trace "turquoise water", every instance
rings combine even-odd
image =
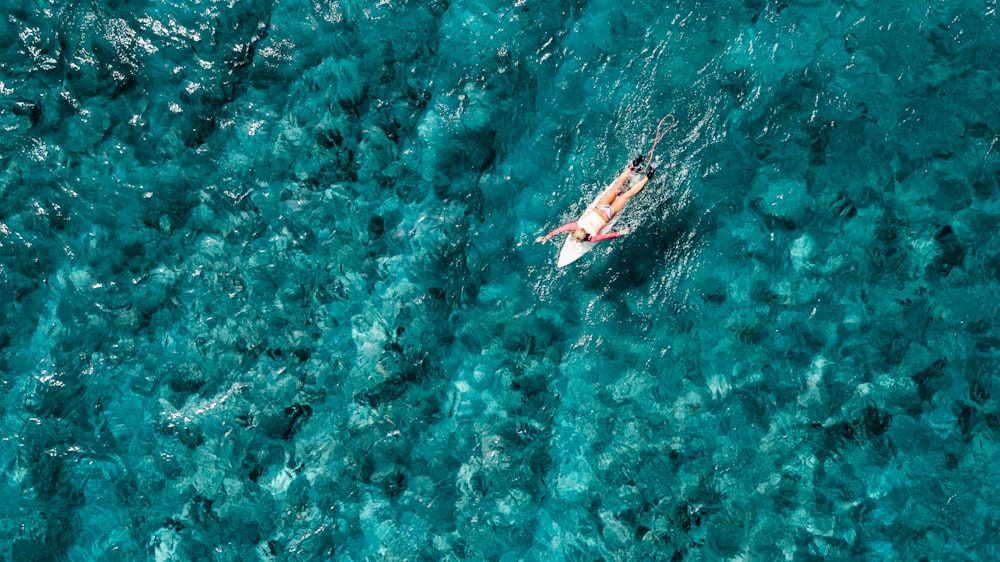
[[[1000,547],[998,344],[1000,177],[1000,30],[995,2],[740,2],[490,1],[72,2],[20,0],[0,23],[0,297],[0,416],[0,560],[963,560],[990,559]],[[565,269],[555,269],[556,244],[534,244],[534,237],[571,219],[636,154],[649,149],[658,120],[671,112],[679,124],[656,148],[657,175],[618,224],[632,230]]]

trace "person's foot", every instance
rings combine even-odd
[[[646,175],[647,179],[652,179],[652,178],[655,173],[656,169],[651,166],[647,169]]]
[[[637,171],[643,161],[644,157],[641,153],[640,155],[633,160],[630,166],[630,167],[632,171]]]

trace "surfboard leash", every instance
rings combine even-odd
[[[667,114],[658,122],[657,131],[651,150],[646,158],[647,165],[652,165],[652,159],[656,149],[656,147],[661,138],[673,129],[676,125],[676,119],[673,114]],[[661,131],[662,126],[668,118],[672,121],[666,130]]]

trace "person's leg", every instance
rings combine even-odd
[[[648,182],[650,177],[644,176],[627,191],[616,198],[611,204],[613,215],[616,216],[623,210],[629,199],[642,190]]]
[[[612,203],[619,194],[622,188],[631,176],[633,172],[633,166],[629,165],[625,169],[616,179],[602,198],[598,201],[598,205],[612,205]]]

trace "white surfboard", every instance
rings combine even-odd
[[[572,263],[591,251],[596,243],[587,241],[581,242],[576,241],[570,232],[567,237],[558,257],[557,267],[561,268]],[[614,181],[603,190],[594,199],[580,218],[581,219],[594,208],[605,194],[614,187]],[[598,233],[605,233],[609,232],[618,219],[618,215],[615,215]]]

